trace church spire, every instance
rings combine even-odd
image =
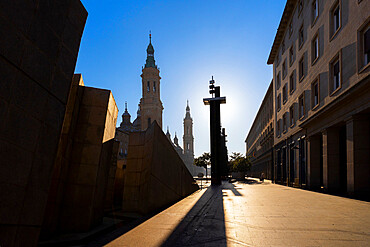
[[[147,51],[147,57],[145,67],[146,68],[150,67],[157,68],[156,64],[155,66],[154,53],[154,48],[151,42],[151,31],[149,34],[149,44],[146,51]]]
[[[187,99],[187,103],[186,112],[185,119],[190,119],[191,118],[190,111],[189,102]]]

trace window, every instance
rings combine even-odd
[[[190,148],[190,144],[188,142],[187,144],[187,150],[191,149]]]
[[[148,128],[151,124],[151,118],[148,118],[147,122],[148,120]]]
[[[289,25],[289,38],[292,34],[293,32],[293,28],[292,24],[293,26],[293,21],[291,21]]]
[[[284,105],[287,100],[287,84],[285,84],[283,88],[283,103]]]
[[[286,60],[285,60],[282,66],[282,78],[285,79],[287,73]]]
[[[299,117],[300,119],[304,117],[305,111],[304,96],[304,94],[300,95],[298,99],[299,113]]]
[[[316,36],[314,38],[311,43],[312,59],[312,64],[314,64],[317,60],[319,56],[319,36],[317,33]]]
[[[318,4],[318,0],[313,0],[312,5],[312,24],[313,26],[316,21],[318,17],[319,13]]]
[[[150,92],[150,83],[151,82],[147,81],[147,92]]]
[[[298,39],[300,40],[298,40],[299,44],[299,49],[303,46],[304,40],[304,25],[302,24],[299,30],[299,35]]]
[[[284,54],[285,50],[285,42],[283,39],[281,47],[282,51],[282,54]]]
[[[156,92],[156,82],[154,80],[153,85],[153,92]]]
[[[290,125],[291,127],[295,125],[295,117],[294,108],[294,104],[290,107],[289,111],[290,121]]]
[[[304,77],[305,73],[304,68],[305,70],[304,61],[304,55],[303,55],[299,62],[299,80],[301,81]]]
[[[280,62],[280,59],[279,52],[276,57],[276,68],[278,66]]]
[[[359,68],[360,70],[369,64],[370,64],[370,21],[369,21],[359,33],[359,46],[360,50],[359,59]]]
[[[364,31],[363,36],[363,46],[364,52],[363,50],[364,61],[364,65],[367,65],[370,61],[370,25],[368,25],[367,29]]]
[[[281,94],[279,94],[277,98],[277,110],[278,112],[281,108]]]
[[[187,125],[187,134],[189,134],[189,127]]]
[[[283,118],[283,132],[286,132],[287,130],[287,116],[286,118],[287,113],[284,113]]]
[[[302,11],[303,7],[303,0],[299,0],[298,9],[298,10],[299,15]]]
[[[276,88],[279,89],[281,84],[281,82],[280,71],[277,76],[276,83]]]
[[[289,91],[291,95],[294,91],[295,89],[295,76],[294,72],[292,72],[289,79]]]
[[[293,45],[292,45],[289,50],[289,59],[290,67],[294,61],[294,54]]]
[[[341,26],[341,14],[340,1],[337,1],[331,9],[330,14],[330,21],[331,37],[333,38],[340,28]]]
[[[331,92],[333,92],[340,88],[341,86],[341,72],[340,57],[338,54],[332,61],[330,64],[330,80]]]
[[[280,118],[277,122],[277,127],[276,125],[277,132],[277,136],[280,136],[281,132],[281,120]]]
[[[311,101],[312,109],[314,109],[317,105],[318,107],[319,101],[319,81],[317,78],[311,85],[311,94],[312,96]]]

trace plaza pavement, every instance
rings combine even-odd
[[[117,237],[117,231],[107,235],[89,246],[108,244],[106,246],[326,246],[370,246],[370,203],[361,201],[314,192],[273,184],[266,180],[262,183],[256,180],[249,179],[245,182],[228,183],[224,182],[222,186],[210,186],[198,191],[121,235]]]

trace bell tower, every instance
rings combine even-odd
[[[145,131],[152,122],[157,121],[158,125],[162,128],[162,119],[163,105],[160,99],[160,80],[159,71],[155,63],[154,56],[154,50],[153,46],[151,42],[151,34],[149,34],[150,41],[146,51],[147,51],[147,56],[146,63],[142,71],[141,78],[142,76],[142,97],[139,105],[141,112],[141,131]]]
[[[192,156],[194,155],[194,147],[193,128],[193,121],[191,117],[190,112],[189,102],[187,100],[186,114],[184,120],[184,129],[183,142],[183,146],[184,154],[188,154]]]

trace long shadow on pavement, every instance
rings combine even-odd
[[[212,245],[213,242],[219,246],[227,246],[226,242],[225,221],[223,202],[223,192],[222,194],[223,185],[218,186],[210,186],[189,212],[179,224],[168,238],[163,244],[162,246],[199,246]]]

